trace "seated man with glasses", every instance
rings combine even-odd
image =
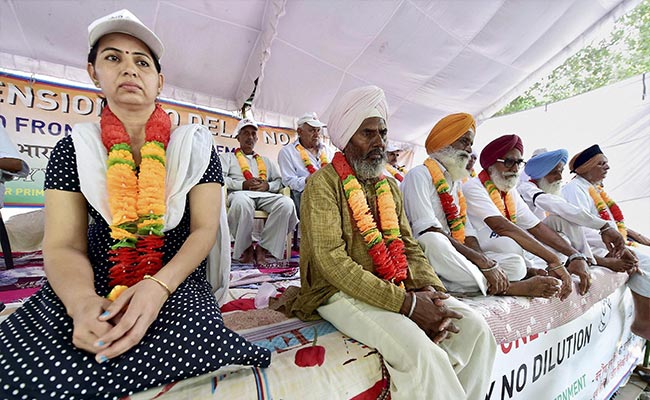
[[[467,206],[467,217],[477,232],[477,237],[480,247],[485,251],[520,254],[527,263],[527,273],[519,279],[529,279],[541,276],[553,278],[555,284],[548,286],[548,279],[538,282],[545,287],[535,291],[543,297],[557,296],[562,300],[566,299],[572,291],[572,283],[571,278],[562,261],[579,252],[563,239],[553,230],[542,223],[530,210],[515,188],[518,182],[521,171],[526,164],[523,158],[523,144],[521,138],[516,135],[504,135],[490,142],[482,151],[479,159],[482,170],[476,178],[471,179],[462,186]],[[571,261],[571,270],[588,283],[587,260],[574,257]]]

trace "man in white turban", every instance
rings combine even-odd
[[[444,293],[445,289],[411,234],[396,183],[382,174],[386,162],[387,106],[383,91],[374,85],[353,90],[342,96],[333,107],[328,125],[331,140],[343,153],[336,153],[332,162],[311,176],[302,197],[301,290],[291,309],[301,319],[315,319],[318,313],[343,333],[379,351],[383,356],[391,377],[391,395],[393,399],[428,399],[441,397],[453,399],[483,399],[487,390],[496,349],[494,338],[482,317],[461,302]]]

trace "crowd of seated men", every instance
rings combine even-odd
[[[583,296],[591,286],[590,267],[599,266],[630,275],[629,283],[637,310],[633,331],[641,336],[650,337],[650,285],[646,271],[650,273],[650,258],[643,248],[650,244],[647,237],[625,226],[621,210],[607,195],[603,188],[603,181],[609,168],[606,157],[596,144],[575,155],[570,163],[567,150],[538,149],[527,162],[524,158],[524,143],[518,135],[504,135],[492,141],[477,155],[472,148],[477,129],[473,117],[466,113],[455,113],[442,118],[431,130],[423,144],[429,156],[422,164],[407,169],[398,163],[400,149],[383,140],[376,146],[383,176],[395,183],[403,199],[403,206],[412,234],[446,289],[450,292],[483,295],[513,295],[564,299],[572,292],[571,274],[579,278],[578,292]],[[278,155],[279,168],[273,161],[254,152],[258,126],[251,118],[240,121],[235,132],[240,147],[231,153],[223,153],[221,158],[228,195],[228,220],[235,241],[233,257],[243,262],[265,263],[269,256],[281,258],[286,233],[298,228],[302,196],[312,175],[332,162],[335,150],[322,142],[322,128],[326,125],[313,113],[307,113],[298,120],[296,140],[282,148]],[[269,216],[256,246],[253,241],[252,231],[254,210],[266,210]],[[574,178],[563,188],[562,173],[567,163]],[[290,189],[290,198],[279,194],[282,184]],[[477,175],[473,164],[478,160],[482,169]]]

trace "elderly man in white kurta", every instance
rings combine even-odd
[[[526,265],[522,255],[499,252],[483,252],[478,244],[476,233],[467,218],[465,200],[461,190],[461,183],[469,174],[467,166],[471,156],[476,127],[474,119],[469,113],[455,113],[447,116],[438,122],[430,132],[425,144],[429,157],[423,164],[414,168],[406,175],[401,188],[404,196],[405,208],[415,236],[430,262],[449,290],[455,292],[475,292],[480,291],[484,294],[530,295],[529,282],[519,282],[526,274]]]
[[[331,161],[333,156],[333,152],[329,147],[322,143],[322,128],[326,125],[320,121],[315,113],[307,113],[300,118],[297,123],[297,138],[294,142],[283,147],[278,154],[278,162],[280,169],[283,184],[291,189],[291,197],[294,202],[298,216],[300,215],[300,199],[306,183],[311,175]]]
[[[476,231],[482,250],[521,254],[530,265],[525,277],[528,281],[533,279],[537,281],[531,288],[534,296],[549,297],[557,295],[563,300],[571,293],[573,284],[562,259],[568,258],[567,269],[580,277],[582,287],[589,287],[590,281],[585,257],[563,239],[554,231],[545,225],[532,213],[515,188],[520,176],[519,166],[525,163],[522,158],[523,150],[523,143],[517,135],[504,135],[492,141],[482,151],[479,159],[482,170],[476,178],[471,179],[463,185],[463,192],[466,198],[468,216]],[[555,277],[561,280],[561,285],[552,283]],[[554,293],[549,293],[548,285],[554,287]]]
[[[278,193],[282,187],[281,176],[276,164],[269,159],[254,152],[254,147],[257,141],[257,124],[254,120],[246,118],[239,122],[236,129],[236,137],[241,146],[233,152],[224,153],[220,155],[224,178],[227,190],[228,223],[235,240],[233,257],[244,263],[254,262],[261,264],[266,263],[266,251],[278,259],[282,258],[287,233],[294,229],[298,221],[294,205],[290,198]],[[261,239],[256,247],[253,243],[253,230],[254,214],[257,209],[267,211],[268,217],[261,234]]]
[[[568,183],[562,190],[563,197],[569,202],[598,217],[604,222],[610,221],[615,223],[624,237],[628,237],[636,242],[635,247],[626,247],[619,256],[606,247],[602,240],[599,230],[585,227],[585,234],[598,263],[617,272],[627,272],[630,276],[628,284],[632,292],[635,306],[635,319],[631,328],[634,333],[650,341],[650,257],[647,253],[650,240],[645,236],[626,227],[622,212],[616,203],[612,201],[602,187],[602,183],[609,169],[608,160],[598,145],[594,145],[574,156],[569,164],[570,171],[576,174],[575,178]]]
[[[600,239],[599,244],[604,246],[609,251],[619,254],[624,250],[625,242],[613,221],[606,221],[569,202],[561,196],[562,173],[568,160],[568,152],[564,149],[541,152],[530,158],[525,167],[529,180],[520,182],[517,187],[518,191],[532,212],[542,221],[572,243],[572,245],[590,259],[595,260],[590,247],[586,239],[582,226],[599,232]],[[562,225],[562,219],[566,222]]]

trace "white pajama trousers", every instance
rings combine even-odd
[[[448,291],[460,293],[476,292],[480,291],[485,295],[487,291],[487,280],[476,265],[469,260],[455,249],[448,238],[444,234],[436,232],[428,232],[421,235],[417,239],[431,265],[444,284]],[[518,254],[502,252],[485,251],[485,255],[489,258],[495,260],[508,277],[509,281],[518,281],[526,277],[526,264],[523,257]]]
[[[253,198],[243,192],[231,192],[229,196],[228,224],[235,241],[233,253],[233,258],[240,258],[243,252],[253,243],[253,226],[255,210],[263,210],[269,214],[262,231],[260,245],[278,259],[282,259],[288,232],[292,231],[298,222],[295,207],[291,198],[280,194]]]
[[[455,298],[444,300],[449,308],[462,314],[464,318],[453,321],[461,332],[457,334],[452,334],[439,345],[433,343],[415,323],[405,316],[369,305],[343,293],[339,292],[317,309],[318,313],[346,335],[378,350],[383,357],[390,374],[391,384],[391,395],[394,400],[407,399],[456,399],[483,400],[487,391],[497,347],[495,340],[485,320],[477,313]]]

